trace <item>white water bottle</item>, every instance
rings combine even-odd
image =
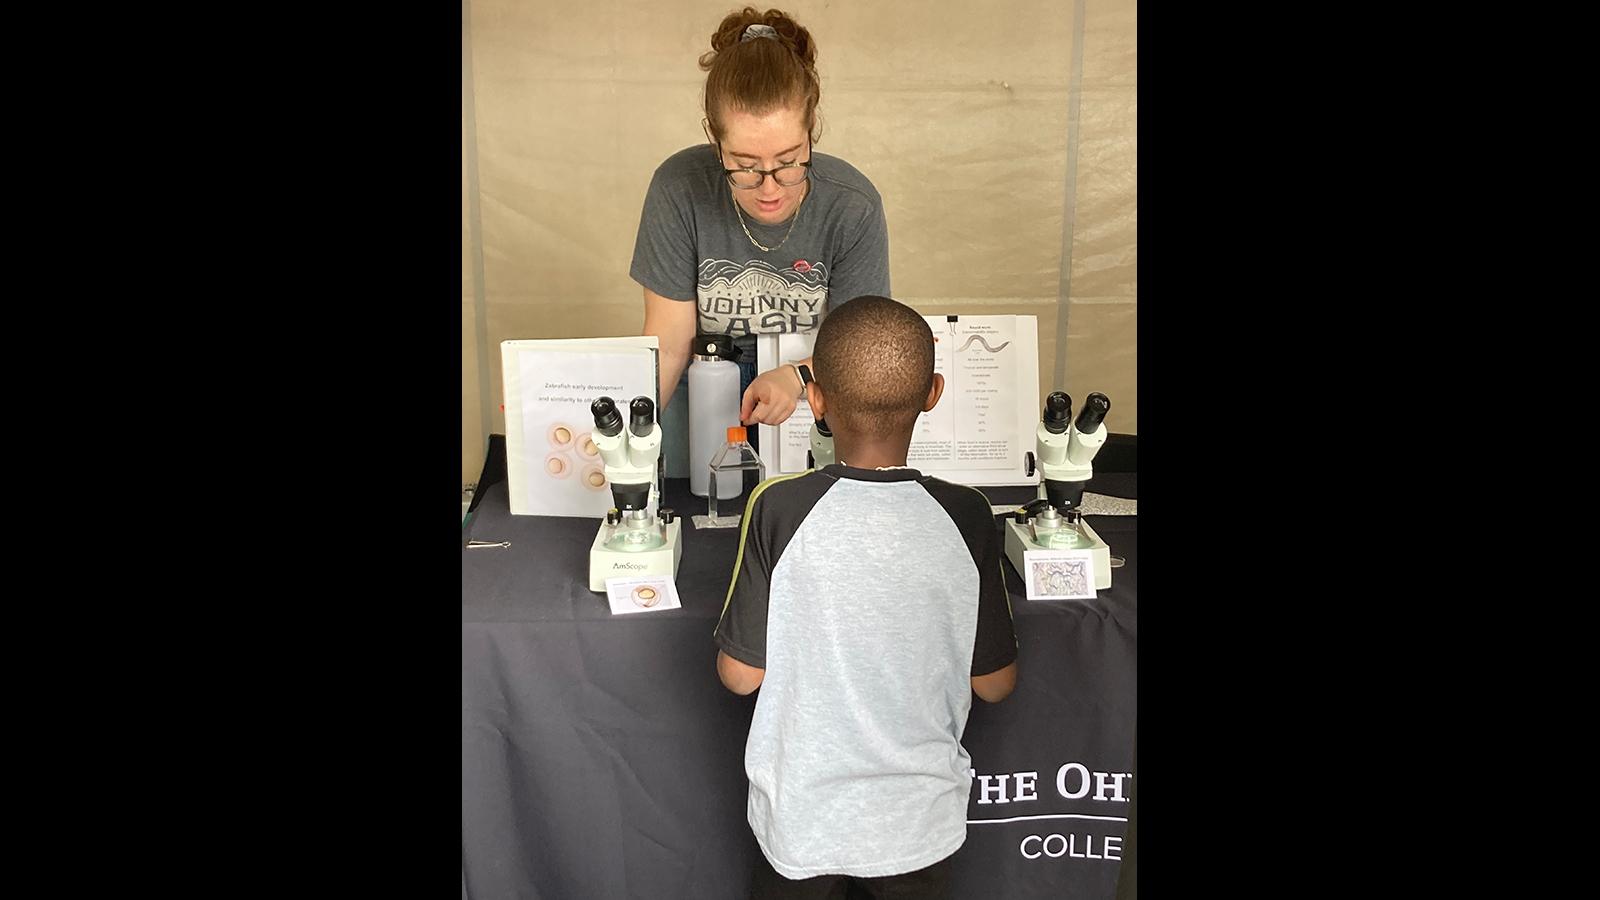
[[[691,494],[703,497],[709,495],[710,467],[711,459],[726,446],[728,428],[740,425],[739,414],[741,397],[739,367],[735,361],[740,354],[728,334],[697,334],[688,371],[689,431],[689,478]],[[741,492],[739,472],[719,474],[717,485],[719,498],[735,497]]]

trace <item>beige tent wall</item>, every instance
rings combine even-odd
[[[892,294],[925,314],[1031,314],[1039,318],[1041,394],[1062,387],[1078,402],[1094,389],[1111,396],[1110,430],[1136,434],[1136,21],[1134,0],[999,0],[979,6],[943,0],[883,2],[822,0],[781,5],[810,30],[818,43],[823,133],[817,149],[849,160],[874,182],[884,199],[890,234]],[[672,152],[703,140],[699,102],[704,76],[695,64],[720,18],[736,6],[683,0],[573,4],[542,0],[463,0],[463,482],[475,480],[483,462],[485,433],[504,431],[498,346],[502,340],[637,334],[642,324],[642,289],[627,276],[643,195],[655,167]]]

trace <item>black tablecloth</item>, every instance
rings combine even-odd
[[[587,590],[587,562],[598,519],[509,515],[505,483],[491,486],[463,530],[463,540],[510,540],[511,548],[462,550],[462,860],[464,900],[627,898],[745,898],[758,849],[746,820],[743,751],[756,695],[737,697],[720,686],[711,634],[723,604],[737,547],[738,529],[694,530],[687,515],[703,511],[704,500],[689,497],[686,480],[668,480],[667,500],[684,515],[684,552],[676,581],[684,608],[613,617],[603,594]],[[964,740],[976,774],[966,844],[955,856],[953,874],[957,898],[1106,898],[1113,896],[1133,782],[1137,566],[1135,517],[1090,516],[1089,522],[1128,564],[1113,571],[1114,585],[1092,601],[1030,601],[1009,562],[1005,568],[1019,643],[1019,683],[1011,698],[993,706],[975,698]],[[1133,473],[1097,476],[1088,491],[1134,498]],[[996,504],[1025,501],[1030,488],[983,489]]]

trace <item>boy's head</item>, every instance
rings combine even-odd
[[[912,308],[882,296],[859,296],[829,312],[818,331],[813,356],[817,391],[822,400],[812,399],[835,433],[842,431],[854,438],[875,441],[908,438],[920,413],[933,407],[943,383],[934,373],[933,336],[928,324]]]

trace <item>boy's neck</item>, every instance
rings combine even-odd
[[[911,434],[906,434],[903,439],[883,440],[853,440],[835,432],[835,459],[853,468],[871,469],[893,466],[906,466]]]

